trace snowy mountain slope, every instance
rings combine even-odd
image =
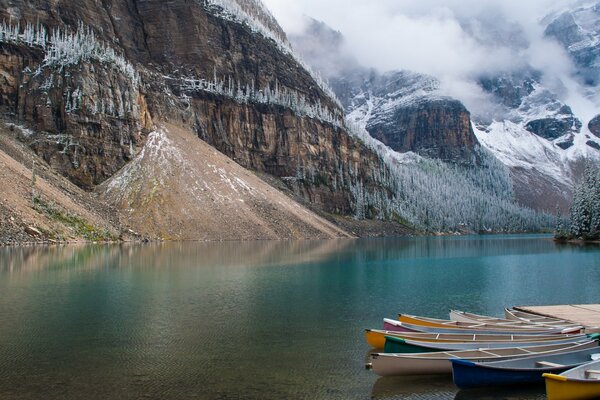
[[[577,66],[579,76],[590,86],[598,86],[600,82],[600,2],[582,2],[574,8],[552,12],[541,21],[546,25],[545,34],[557,40],[567,51]]]
[[[571,108],[567,102],[568,84],[556,79],[547,79],[543,72],[519,60],[515,60],[516,66],[510,71],[499,71],[473,76],[471,80],[471,90],[479,91],[480,102],[471,115],[459,106],[460,102],[448,96],[442,80],[416,72],[394,71],[382,74],[353,62],[346,62],[343,69],[330,68],[326,71],[333,87],[349,114],[349,120],[365,128],[370,134],[395,150],[401,152],[412,151],[426,157],[448,161],[469,160],[478,144],[483,145],[511,170],[517,198],[520,203],[539,209],[553,212],[558,204],[563,211],[569,207],[572,188],[579,175],[581,162],[583,158],[600,159],[600,139],[589,132],[589,113],[581,113],[581,107]],[[304,35],[289,37],[293,43],[316,68],[326,65],[335,65],[335,61],[328,63],[326,58],[352,60],[340,34],[331,34],[322,23],[308,22]],[[477,39],[491,45],[510,46],[516,55],[529,45],[523,34],[523,28],[514,23],[503,28],[494,21],[488,21],[489,29],[483,29],[482,20],[471,20],[464,23],[463,28]],[[453,134],[464,117],[472,119],[473,129],[463,127],[461,136]],[[431,139],[424,142],[407,140],[417,134],[431,135]],[[597,89],[589,86],[587,90],[588,96]],[[308,52],[303,51],[307,43],[311,46]],[[453,151],[453,146],[460,148],[462,152]],[[321,42],[324,50],[316,48]],[[436,114],[444,116],[435,119]]]

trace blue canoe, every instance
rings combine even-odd
[[[600,358],[600,347],[567,353],[542,356],[535,356],[504,361],[486,362],[475,362],[459,359],[452,359],[453,382],[461,389],[465,389],[481,387],[523,384],[542,384],[544,380],[542,374],[547,373],[556,374]]]

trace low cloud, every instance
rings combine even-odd
[[[301,33],[303,16],[309,16],[322,21],[343,34],[348,45],[348,49],[363,65],[383,71],[405,69],[432,75],[440,79],[446,92],[464,101],[469,106],[475,106],[483,94],[477,91],[472,83],[474,77],[501,72],[510,72],[528,65],[540,70],[549,81],[570,76],[574,68],[567,54],[559,45],[544,37],[541,19],[553,10],[557,12],[573,3],[565,0],[430,0],[374,0],[366,2],[362,0],[263,0],[276,16],[287,32],[292,34]]]

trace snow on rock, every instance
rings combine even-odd
[[[572,185],[572,178],[569,169],[565,167],[563,160],[564,159],[563,150],[549,141],[530,132],[520,125],[510,121],[494,122],[485,129],[474,125],[474,130],[479,142],[494,154],[502,163],[511,168],[522,168],[528,170],[536,170],[565,184]]]

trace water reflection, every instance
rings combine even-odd
[[[531,386],[524,386],[513,388],[505,388],[505,387],[481,389],[463,390],[459,391],[454,398],[457,400],[496,400],[500,399],[513,400],[529,399],[534,400],[538,399],[541,400],[546,399],[545,390],[543,385],[535,385]]]
[[[412,399],[410,398],[421,399],[427,398],[436,399],[453,399],[457,390],[453,384],[451,376],[447,375],[433,375],[429,376],[386,377],[379,378],[372,387],[371,399]]]
[[[397,239],[357,240],[345,239],[322,241],[281,241],[202,243],[171,243],[104,245],[80,245],[41,247],[12,247],[0,249],[0,271],[35,271],[59,268],[69,270],[73,268],[91,269],[114,266],[125,267],[129,266],[155,268],[202,266],[245,266],[292,265],[311,262],[326,261],[332,257],[356,263],[377,261],[390,262],[425,259],[431,260],[475,257],[483,254],[488,257],[556,252],[578,253],[584,251],[596,252],[598,247],[556,246],[549,237],[531,235],[520,237],[511,236],[469,237],[441,237]]]
[[[274,266],[295,265],[310,262],[324,261],[333,254],[343,254],[346,249],[354,244],[355,240],[349,239],[322,241],[273,241],[255,242],[191,243],[187,242],[175,243],[128,244],[112,245],[78,245],[43,247],[13,247],[0,249],[0,271],[15,272],[30,272],[51,269],[71,270],[75,268],[88,270],[107,267],[166,268],[182,268],[197,267]]]

